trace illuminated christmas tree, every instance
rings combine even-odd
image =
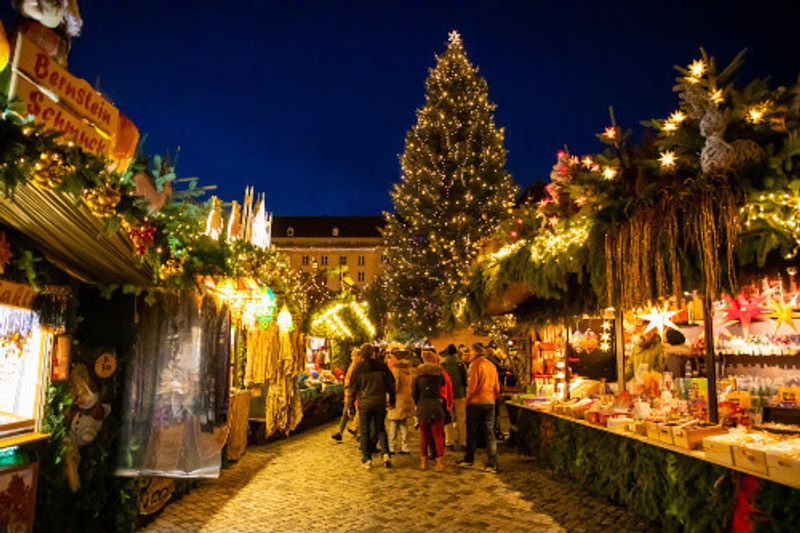
[[[443,309],[462,286],[467,272],[478,251],[482,239],[492,234],[513,203],[516,188],[505,166],[504,130],[495,126],[492,114],[496,106],[488,99],[488,85],[467,58],[460,35],[455,31],[450,34],[448,48],[437,60],[426,81],[426,103],[417,113],[417,122],[406,135],[405,150],[400,159],[402,172],[401,180],[392,191],[394,213],[386,215],[385,236],[387,259],[384,287],[387,292],[391,324],[396,335],[419,338],[430,336],[439,329]]]

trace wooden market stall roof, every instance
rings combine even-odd
[[[79,199],[67,193],[41,190],[30,184],[26,183],[17,185],[11,197],[0,197],[0,221],[21,232],[33,241],[50,261],[78,279],[88,282],[112,284],[133,284],[139,286],[148,286],[152,284],[152,277],[145,265],[138,262],[131,242],[121,231],[111,232],[106,231],[102,220],[94,216]]]

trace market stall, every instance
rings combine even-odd
[[[703,55],[678,73],[679,108],[666,118],[649,121],[653,136],[634,143],[611,114],[611,125],[597,136],[607,147],[603,153],[581,156],[560,150],[548,185],[530,203],[518,206],[473,270],[469,293],[453,307],[457,318],[475,321],[493,313],[512,313],[518,322],[559,330],[552,344],[539,342],[552,351],[549,361],[534,349],[533,365],[547,370],[513,405],[520,446],[554,469],[586,482],[592,489],[630,505],[636,511],[687,527],[724,529],[737,519],[741,494],[754,496],[758,508],[779,524],[795,524],[798,518],[771,499],[777,494],[794,503],[800,498],[794,473],[800,464],[797,343],[797,265],[800,243],[795,111],[782,89],[772,90],[760,80],[741,91],[729,81],[743,59],[741,54],[719,71],[713,58]],[[713,512],[691,516],[708,505]],[[654,483],[643,483],[644,476],[656,477]],[[690,490],[689,480],[702,490]]]

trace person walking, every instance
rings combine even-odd
[[[467,369],[454,345],[450,344],[445,351],[443,366],[452,383],[453,405],[453,421],[445,426],[445,437],[446,445],[456,451],[466,446],[467,425],[466,420],[466,401]]]
[[[498,473],[497,448],[494,430],[494,424],[495,402],[499,395],[499,381],[497,371],[494,365],[483,356],[483,346],[477,342],[473,347],[469,364],[466,395],[467,405],[467,424],[468,428],[466,453],[463,459],[455,463],[459,466],[466,467],[473,466],[476,447],[479,433],[485,436],[487,453],[486,472]]]
[[[505,377],[506,370],[504,364],[499,356],[500,354],[495,345],[491,344],[484,350],[484,357],[495,366],[498,376],[498,382],[501,383],[501,377]],[[500,420],[501,416],[501,411],[503,404],[502,396],[499,393],[495,401],[494,424],[494,433],[497,441],[505,441],[505,434],[502,432]]]
[[[387,412],[387,427],[389,450],[390,454],[400,454],[405,455],[409,454],[407,438],[409,420],[415,416],[415,407],[412,395],[413,373],[409,359],[402,358],[398,352],[393,352],[390,358],[389,366],[395,381],[396,402],[394,407]]]
[[[385,428],[385,423],[387,408],[394,409],[396,398],[394,377],[385,362],[380,358],[380,354],[370,344],[364,344],[361,349],[362,360],[354,370],[350,383],[350,392],[348,400],[348,412],[352,414],[355,410],[355,401],[359,404],[359,422],[360,444],[363,467],[370,468],[372,456],[376,449],[376,444],[380,441],[384,465],[391,468],[388,440]],[[387,405],[387,394],[389,398]]]
[[[351,354],[351,361],[344,379],[344,397],[343,410],[339,425],[338,431],[330,437],[338,442],[341,442],[343,433],[346,428],[349,421],[355,421],[355,426],[358,426],[357,419],[357,411],[350,417],[349,406],[349,395],[350,391],[349,387],[353,372],[356,367],[361,360],[360,348],[354,348]]]
[[[412,396],[416,405],[416,411],[420,434],[420,468],[426,471],[428,463],[428,453],[429,443],[433,442],[435,451],[436,471],[444,471],[445,465],[444,423],[446,404],[442,394],[442,388],[446,386],[443,367],[431,359],[438,358],[433,352],[423,352],[424,363],[417,367],[412,387]]]

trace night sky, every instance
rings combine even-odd
[[[641,119],[665,116],[677,106],[672,90],[675,64],[688,65],[702,45],[724,65],[740,48],[750,48],[740,80],[769,74],[776,84],[793,81],[800,71],[800,40],[797,36],[800,2],[703,2],[599,1],[384,1],[358,2],[339,0],[264,2],[142,0],[135,2],[85,0],[80,3],[84,24],[83,35],[74,41],[69,70],[94,82],[148,135],[144,150],[149,154],[179,151],[178,174],[199,177],[203,184],[217,184],[224,200],[238,199],[247,183],[266,193],[268,208],[279,215],[376,214],[391,207],[388,190],[400,176],[398,158],[406,131],[415,121],[415,110],[424,103],[424,79],[452,29],[461,31],[469,57],[489,82],[490,98],[497,103],[496,124],[506,127],[509,171],[521,187],[548,176],[556,151],[566,144],[575,153],[600,150],[594,135],[608,125],[608,105],[614,105],[619,125],[636,128]],[[6,0],[0,11],[7,26],[14,17]]]

